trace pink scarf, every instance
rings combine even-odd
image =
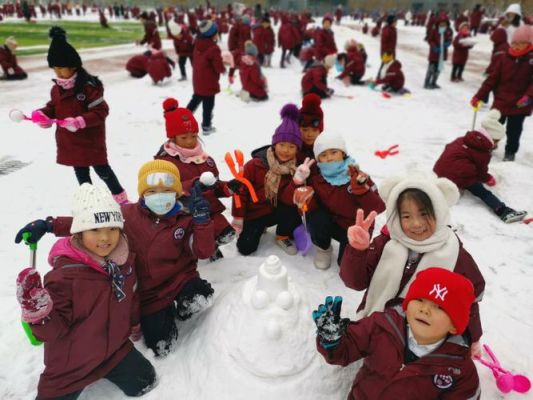
[[[192,162],[195,164],[202,164],[208,160],[209,155],[203,151],[200,141],[197,142],[196,146],[192,149],[187,149],[179,146],[171,141],[167,141],[164,145],[164,149],[170,156],[174,157],[178,156],[180,160],[184,163],[188,164]]]
[[[75,73],[71,78],[65,79],[59,78],[55,79],[56,84],[62,88],[66,90],[74,88],[77,75],[77,73]]]

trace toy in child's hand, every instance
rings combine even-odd
[[[202,190],[211,189],[217,184],[218,180],[211,171],[206,171],[201,174],[199,178],[200,185]]]
[[[356,215],[356,220],[355,225],[349,227],[347,233],[348,240],[350,245],[357,250],[361,251],[365,250],[369,247],[370,243],[370,238],[369,229],[372,225],[377,215],[376,211],[371,211],[368,216],[364,219],[364,213],[363,209],[358,209]]]
[[[293,199],[293,203],[300,209],[304,209],[304,207],[306,212],[307,210],[307,205],[312,197],[314,193],[314,189],[310,186],[302,186],[297,188],[294,190]]]
[[[293,177],[293,180],[295,184],[300,185],[304,184],[307,178],[309,177],[310,173],[310,168],[315,162],[315,160],[308,157],[306,157],[303,163],[297,167],[297,168]]]
[[[231,194],[238,193],[241,189],[243,186],[243,184],[241,182],[236,179],[233,179],[227,182],[227,187],[231,193]]]
[[[79,130],[85,128],[86,124],[84,118],[80,116],[76,117],[68,117],[61,121],[57,121],[58,126],[59,126],[68,130],[71,132],[75,132]]]
[[[309,186],[302,186],[295,189],[293,196],[293,202],[298,208],[302,217],[302,224],[295,228],[293,232],[294,241],[297,249],[304,257],[312,247],[312,240],[309,232],[307,228],[306,217],[309,202],[314,193],[314,189]]]
[[[366,193],[370,190],[370,186],[368,184],[369,178],[368,174],[361,171],[354,165],[349,165],[348,170],[348,174],[351,176],[350,185],[351,192],[355,195],[362,195]]]
[[[30,121],[38,125],[43,128],[49,128],[54,123],[58,124],[64,121],[63,120],[51,119],[47,116],[40,110],[36,110],[32,112],[31,117],[26,116],[23,112],[17,109],[14,109],[9,112],[9,118],[14,122],[20,122],[26,120]]]
[[[19,230],[15,238],[15,243],[19,243],[23,240],[25,240],[27,244],[35,244],[41,239],[44,234],[52,232],[53,228],[52,222],[47,220],[36,220],[31,222]]]
[[[244,157],[243,153],[239,150],[234,150],[234,154],[238,165],[238,171],[235,166],[235,162],[228,151],[225,155],[225,161],[235,179],[242,183],[248,190],[253,203],[258,202],[258,198],[252,184],[249,180],[244,177]],[[241,204],[240,197],[234,193],[233,196],[236,208],[241,208]]]
[[[394,145],[385,150],[376,150],[374,154],[379,157],[383,159],[384,159],[389,156],[393,156],[399,154],[399,145],[397,144]]]
[[[348,318],[341,318],[340,315],[342,304],[342,297],[337,296],[334,299],[331,295],[325,298],[325,304],[320,304],[317,310],[314,310],[312,314],[314,321],[317,327],[317,334],[319,337],[320,344],[324,349],[329,350],[334,348],[339,344],[340,340],[346,329],[350,321]]]
[[[514,390],[515,391],[521,393],[525,393],[529,391],[531,387],[531,382],[526,376],[518,374],[514,375],[510,372],[502,367],[499,361],[489,346],[485,344],[483,347],[486,353],[488,354],[491,361],[487,361],[481,357],[474,357],[475,360],[488,367],[492,372],[496,380],[496,384],[499,390],[503,393],[508,393]]]

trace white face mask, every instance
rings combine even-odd
[[[173,209],[176,203],[176,192],[171,192],[169,193],[157,193],[144,197],[144,201],[146,206],[154,213],[161,216],[166,214]]]

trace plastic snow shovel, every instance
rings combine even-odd
[[[30,243],[29,240],[31,236],[31,232],[25,232],[22,237],[25,243],[29,246],[30,250],[30,267],[34,270],[36,267],[36,257],[37,243]],[[22,320],[22,326],[29,340],[32,345],[37,346],[43,343],[36,338],[35,338],[28,323]]]
[[[49,122],[57,124],[61,127],[64,121],[65,120],[57,119],[50,119],[40,118],[36,116],[29,117],[25,115],[22,111],[17,109],[14,109],[9,112],[9,118],[14,122],[20,122],[26,120],[30,121],[36,124],[43,122]]]
[[[259,202],[254,188],[250,181],[244,177],[244,156],[241,150],[234,150],[234,154],[238,165],[238,171],[235,166],[235,162],[228,151],[225,155],[225,161],[235,179],[242,183],[248,190],[250,194],[253,203]],[[240,198],[238,194],[233,194],[233,198],[235,203],[236,208],[240,208],[242,206]]]
[[[499,390],[503,393],[508,393],[514,390],[519,393],[525,393],[529,391],[531,387],[531,382],[526,376],[518,374],[515,375],[503,368],[495,355],[489,346],[485,344],[483,347],[486,353],[490,356],[491,362],[487,361],[480,357],[477,356],[473,358],[493,371],[492,372],[496,380],[496,384]]]
[[[479,101],[477,106],[475,107],[473,107],[473,112],[474,110],[472,125],[471,130],[474,130],[475,128],[477,114],[483,102]]]
[[[298,251],[304,256],[308,253],[312,246],[312,240],[309,232],[307,228],[306,217],[306,212],[309,210],[307,205],[314,193],[314,190],[308,186],[303,186],[296,189],[293,197],[293,201],[301,211],[302,215],[302,224],[297,227],[293,232],[293,234],[295,245]]]

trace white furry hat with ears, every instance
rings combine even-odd
[[[379,192],[386,204],[387,224],[391,233],[391,238],[397,239],[393,236],[402,235],[397,207],[397,200],[402,192],[408,189],[418,189],[427,194],[432,203],[435,212],[436,222],[436,231],[449,224],[449,207],[456,204],[460,196],[459,190],[455,184],[446,178],[439,178],[434,174],[429,175],[418,172],[414,172],[404,177],[393,177],[386,179],[379,188]]]
[[[501,117],[500,111],[496,109],[491,109],[487,114],[481,122],[481,127],[484,128],[493,140],[498,140],[502,139],[505,135],[505,127],[498,121]]]

